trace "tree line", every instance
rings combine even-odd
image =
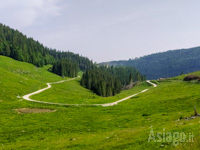
[[[0,55],[2,55],[7,56],[20,61],[31,63],[39,67],[41,67],[48,64],[52,64],[57,70],[55,68],[54,73],[59,74],[60,74],[59,67],[57,67],[59,62],[63,62],[63,59],[65,59],[68,65],[64,65],[67,66],[78,66],[79,69],[83,71],[89,69],[93,64],[93,62],[86,57],[81,56],[68,51],[69,52],[58,51],[54,49],[48,48],[44,46],[40,43],[32,38],[28,38],[20,32],[2,24],[0,24]],[[64,75],[69,74],[71,75],[75,73],[66,73],[71,71],[74,72],[74,70],[73,69],[68,69],[68,67],[61,67],[67,69],[64,73]],[[69,61],[70,63],[72,65],[69,65]]]
[[[83,74],[81,81],[81,85],[91,90],[95,93],[99,95],[104,97],[113,96],[121,92],[126,85],[132,84],[132,82],[145,80],[145,76],[142,75],[138,70],[133,67],[121,67],[119,66],[115,67],[101,66],[99,67],[93,67],[93,68],[88,70],[84,73]]]
[[[52,72],[59,75],[63,77],[76,77],[78,75],[79,67],[78,69],[78,64],[69,59],[63,59],[59,60],[55,63],[54,64],[52,68]]]

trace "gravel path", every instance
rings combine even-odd
[[[121,102],[131,98],[141,93],[143,93],[149,90],[149,89],[142,90],[142,91],[127,97],[122,99],[115,102],[103,104],[64,104],[60,103],[46,102],[35,100],[31,99],[30,96],[32,96],[36,94],[38,94],[48,89],[50,89],[52,84],[57,84],[70,81],[79,78],[79,75],[78,77],[66,80],[64,80],[56,82],[51,83],[47,83],[47,87],[34,92],[23,96],[22,98],[25,100],[33,102],[41,103],[46,104],[58,105],[69,106],[102,106],[104,107],[116,105]],[[145,82],[147,82],[154,86],[155,87],[157,87],[157,85],[153,83],[148,80]]]

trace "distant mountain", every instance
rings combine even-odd
[[[126,66],[133,66],[137,68],[142,74],[146,75],[147,79],[156,79],[160,78],[173,77],[178,75],[196,71],[200,70],[200,47],[194,47],[194,48],[175,50],[171,50],[166,52],[158,53],[153,54],[138,58],[134,59],[115,61],[107,62],[101,64],[106,64],[115,66],[119,65]]]

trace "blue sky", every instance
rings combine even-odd
[[[71,51],[88,57],[94,61],[99,62],[114,60],[120,60],[138,57],[149,54],[173,49],[188,48],[198,46],[200,46],[200,8],[199,10],[200,1],[196,0],[140,0],[5,0],[0,0],[0,22],[21,31],[29,37],[32,37],[45,45],[45,46],[65,51]]]

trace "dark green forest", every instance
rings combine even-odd
[[[48,64],[52,64],[54,69],[53,72],[59,75],[66,75],[71,77],[75,77],[71,75],[76,75],[78,74],[73,72],[78,69],[77,68],[84,71],[90,68],[93,64],[93,62],[87,58],[71,52],[66,52],[58,51],[54,49],[47,48],[37,41],[36,41],[32,38],[28,38],[20,32],[16,30],[12,29],[7,26],[0,24],[0,55],[2,55],[10,57],[20,61],[31,63],[39,67],[41,67]],[[59,68],[59,63],[63,64],[63,59],[65,59],[65,63],[64,67]],[[72,69],[75,65],[77,69]],[[63,69],[67,69],[64,72]],[[62,70],[58,69],[62,68]]]
[[[76,77],[78,74],[79,69],[77,63],[74,63],[72,60],[68,59],[62,59],[60,60],[59,60],[55,63],[54,64],[52,70],[52,72],[61,76],[66,77],[66,76],[69,77]]]
[[[115,66],[119,65],[124,66],[133,66],[137,68],[142,74],[146,75],[147,79],[154,79],[172,77],[185,73],[184,74],[191,72],[198,71],[200,70],[200,47],[196,47],[194,48],[177,50],[173,50],[165,52],[152,54],[150,55],[138,58],[126,60],[107,62],[109,63],[104,63],[102,64],[107,64],[111,66],[113,65]]]
[[[84,73],[81,81],[81,85],[91,90],[95,93],[101,96],[105,97],[109,96],[113,96],[118,93],[119,93],[128,85],[130,85],[130,88],[132,88],[135,81],[143,81],[145,80],[145,76],[142,75],[138,70],[133,67],[115,67],[101,66],[99,67],[95,67],[92,69],[88,70]]]

